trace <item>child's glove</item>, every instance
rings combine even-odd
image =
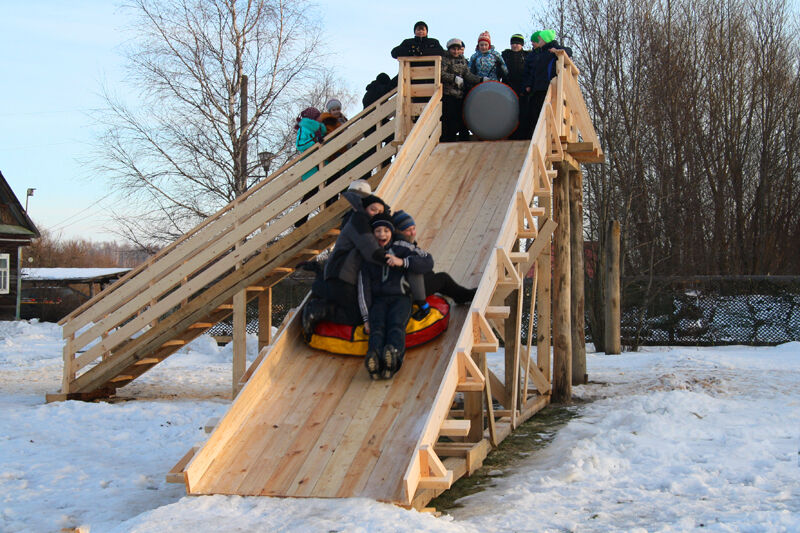
[[[459,76],[455,76],[455,84],[457,88],[461,88],[463,86],[463,82],[464,82],[463,78]]]

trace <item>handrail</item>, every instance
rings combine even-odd
[[[365,109],[312,148],[296,157],[277,171],[123,278],[123,283],[114,284],[65,318],[62,322],[68,346],[65,350],[65,373],[69,365],[73,380],[78,371],[104,353],[129,340],[150,323],[203,290],[235,265],[260,252],[270,239],[289,229],[294,221],[337,195],[348,182],[371,171],[397,151],[390,144],[381,148],[394,130],[393,119],[395,108],[393,101],[396,91],[392,91]],[[315,186],[321,190],[297,208],[291,206]],[[300,179],[303,172],[320,165],[320,170],[306,180]],[[337,175],[349,176],[326,186],[325,181]],[[349,145],[353,146],[333,160],[334,153]],[[85,352],[76,359],[75,354],[84,348]],[[249,240],[243,247],[236,245]]]
[[[394,89],[388,93],[350,119],[341,127],[326,136],[321,144],[316,144],[307,150],[291,159],[278,169],[199,224],[188,231],[175,241],[160,250],[143,263],[128,272],[118,280],[77,308],[59,321],[59,325],[64,325],[122,286],[127,281],[150,267],[153,263],[161,258],[223,216],[238,205],[288,171],[302,160],[313,154],[325,144],[334,140],[337,136],[356,124],[397,94],[398,90]]]

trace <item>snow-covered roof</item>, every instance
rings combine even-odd
[[[117,275],[121,275],[132,269],[129,268],[22,268],[22,279],[26,281],[67,280],[91,280],[91,279]]]

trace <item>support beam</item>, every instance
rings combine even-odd
[[[570,262],[569,170],[566,166],[558,164],[558,176],[553,185],[554,195],[554,217],[558,224],[555,233],[554,245],[553,314],[553,385],[552,396],[554,402],[570,402],[572,382],[571,376],[572,362],[570,312],[571,269]]]
[[[621,335],[620,312],[621,303],[620,286],[620,237],[621,231],[619,221],[612,221],[608,229],[606,257],[606,273],[605,278],[606,282],[605,301],[605,354],[621,354]]]
[[[240,389],[240,383],[246,370],[246,341],[247,307],[246,291],[242,290],[234,294],[233,299],[233,354],[232,377],[232,398],[235,398]]]
[[[259,352],[265,347],[272,343],[272,287],[268,287],[265,291],[259,294],[258,299],[258,319],[259,323],[258,334],[258,348]]]
[[[584,279],[584,249],[583,226],[583,186],[582,173],[578,171],[570,171],[569,194],[570,224],[571,274],[571,304],[570,308],[571,316],[572,346],[572,385],[585,384],[588,380],[586,364],[585,333],[585,319],[584,312],[585,302]]]

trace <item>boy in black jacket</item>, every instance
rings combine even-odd
[[[405,331],[411,312],[411,299],[409,287],[406,277],[407,272],[422,274],[433,269],[433,257],[410,243],[401,240],[392,242],[394,228],[390,215],[380,214],[370,219],[374,234],[379,244],[387,253],[385,265],[378,265],[367,262],[362,263],[358,279],[358,299],[366,331],[369,335],[368,348],[365,365],[372,379],[391,378],[401,367],[405,351]]]
[[[572,49],[561,45],[557,42],[555,31],[551,30],[542,30],[533,33],[530,38],[534,49],[526,57],[523,81],[526,92],[530,95],[529,106],[530,132],[534,132],[551,80],[556,76],[556,65],[557,61],[556,50],[564,50],[571,59]]]

